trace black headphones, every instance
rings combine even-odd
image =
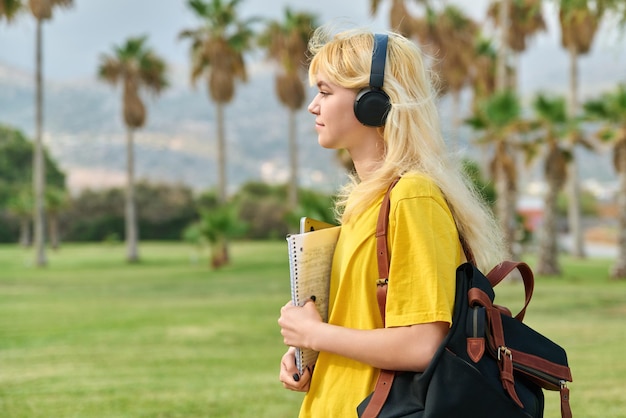
[[[354,104],[354,112],[357,119],[364,125],[374,127],[384,126],[386,118],[391,106],[389,96],[382,90],[384,79],[384,73],[387,51],[388,36],[385,34],[374,34],[374,44],[373,48],[369,87],[362,89],[357,95]]]

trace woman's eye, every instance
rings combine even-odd
[[[319,91],[319,94],[323,96],[325,96],[329,95],[329,93],[325,91]]]

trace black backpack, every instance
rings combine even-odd
[[[543,389],[559,391],[561,399],[561,414],[563,418],[572,418],[568,390],[566,383],[573,380],[564,349],[522,322],[533,292],[534,280],[532,271],[526,263],[505,261],[484,276],[470,261],[457,267],[455,304],[451,329],[423,373],[381,370],[375,390],[357,406],[358,417],[473,418],[538,418],[543,417],[544,405]],[[379,272],[377,297],[380,311],[384,321],[389,259],[386,239],[389,210],[389,190],[382,203],[376,231]],[[514,318],[508,309],[493,304],[495,296],[493,288],[515,269],[519,269],[525,288],[525,305]],[[468,260],[473,260],[472,252],[463,244]]]

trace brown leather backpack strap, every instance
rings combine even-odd
[[[377,258],[378,268],[377,293],[377,301],[383,324],[385,324],[386,301],[389,272],[389,256],[387,242],[388,225],[390,210],[390,192],[401,178],[396,178],[390,185],[386,193],[383,198],[377,221],[376,234]],[[374,418],[378,416],[387,398],[396,374],[394,371],[386,370],[381,370],[373,393],[369,403],[362,415],[362,418]],[[462,237],[460,239],[467,260],[475,264],[474,256],[471,250]]]
[[[490,337],[488,340],[493,352],[497,353],[498,364],[500,373],[500,379],[505,390],[516,404],[523,409],[523,405],[516,392],[513,372],[514,366],[512,353],[506,344],[502,322],[499,309],[493,305],[488,295],[482,289],[475,287],[471,287],[468,292],[468,301],[471,307],[478,305],[484,307],[487,315],[487,319],[490,329]]]
[[[377,221],[376,234],[377,256],[379,279],[377,283],[380,287],[388,278],[389,274],[389,257],[387,243],[388,222],[390,210],[390,192],[400,179],[396,178],[389,186],[386,193],[383,198]],[[384,309],[381,313],[384,319]]]
[[[390,391],[395,375],[395,371],[385,370],[381,370],[375,386],[374,391],[366,408],[360,418],[376,418],[382,409]]]
[[[387,243],[388,220],[390,211],[390,192],[400,179],[396,178],[390,185],[382,201],[377,222],[376,235],[378,271],[377,290],[377,301],[381,317],[384,325],[385,319],[387,288],[389,272],[389,257]],[[395,372],[388,370],[380,370],[379,375],[373,393],[367,406],[362,415],[362,418],[374,418],[378,416],[387,398],[395,376]]]
[[[569,401],[569,389],[565,385],[560,389],[561,405],[561,412],[562,418],[572,418],[572,413]]]
[[[390,211],[390,192],[401,178],[396,178],[390,185],[382,201],[377,222],[376,232],[377,248],[377,255],[379,278],[378,285],[380,286],[387,282],[389,274],[389,257],[387,243],[388,222]],[[459,239],[463,249],[466,258],[471,264],[476,265],[475,257],[471,249],[463,237],[459,233]],[[380,311],[384,319],[384,309]]]
[[[459,239],[467,261],[471,263],[472,265],[476,266],[476,262],[475,257],[471,249],[462,235],[459,232]]]
[[[516,269],[520,272],[523,282],[525,290],[525,302],[522,308],[515,318],[521,322],[524,318],[526,311],[532,297],[534,289],[534,276],[531,268],[525,262],[503,261],[492,269],[486,276],[488,279],[492,287],[494,287],[504,279],[511,272]]]

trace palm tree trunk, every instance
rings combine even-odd
[[[42,138],[43,124],[43,81],[42,72],[43,68],[42,61],[42,21],[37,18],[36,29],[36,128],[33,158],[33,177],[34,199],[34,240],[36,255],[35,265],[40,267],[45,266],[47,262],[45,248],[45,201],[44,197],[45,189],[45,170],[43,154],[43,142]]]
[[[224,117],[224,104],[220,102],[216,102],[217,120],[217,146],[218,180],[218,200],[222,203],[226,202],[227,198],[226,160],[226,154],[224,124],[225,124]]]
[[[20,235],[19,242],[20,246],[25,248],[30,246],[30,216],[26,217],[20,216]]]
[[[506,196],[507,206],[507,210],[508,228],[507,232],[509,245],[510,260],[519,260],[520,258],[517,234],[518,229],[517,208],[518,194],[516,188],[511,186],[511,180],[509,180]]]
[[[224,104],[220,102],[216,102],[217,112],[217,143],[218,174],[218,202],[221,204],[225,204],[227,200],[227,183],[226,160],[226,150],[224,110]],[[224,265],[229,263],[229,249],[228,240],[224,238],[224,242],[220,244],[219,266]]]
[[[294,109],[289,109],[288,124],[289,159],[290,161],[290,179],[288,187],[288,209],[293,210],[298,206],[298,147],[296,135],[296,113]]]
[[[579,258],[584,258],[585,254],[582,225],[582,219],[580,205],[580,189],[577,160],[575,154],[575,145],[572,143],[572,158],[568,165],[568,218],[569,228],[572,239],[572,255]],[[573,44],[568,48],[570,59],[570,76],[569,117],[572,118],[576,117],[578,110],[578,54]]]
[[[497,54],[496,81],[496,91],[502,91],[506,89],[508,84],[507,79],[508,42],[508,31],[510,18],[509,13],[510,0],[500,0],[499,12],[498,16],[500,32],[499,37],[499,44]]]
[[[126,235],[127,257],[127,262],[136,262],[139,260],[138,251],[138,233],[135,196],[134,177],[134,156],[133,133],[133,128],[127,126],[127,180],[125,208],[125,229]]]
[[[496,203],[497,217],[500,223],[504,238],[504,244],[505,258],[509,260],[513,260],[514,251],[513,248],[515,240],[514,228],[513,227],[514,221],[511,217],[511,199],[509,187],[509,182],[502,168],[500,166],[496,169],[498,170],[496,183],[497,193],[498,197]]]
[[[539,241],[540,239],[538,265],[536,270],[538,274],[547,275],[561,275],[561,269],[558,263],[557,223],[556,214],[557,204],[558,188],[553,179],[547,179],[548,183],[548,189],[544,201],[544,209],[543,224],[540,233]]]
[[[511,73],[507,75],[508,80],[507,81],[509,87],[517,94],[519,89],[519,77],[520,79],[519,73],[521,66],[520,64],[519,53],[513,53],[511,58],[512,64],[512,69]]]
[[[48,218],[49,236],[50,243],[52,249],[57,250],[59,247],[60,239],[59,241],[58,222],[58,218],[57,214],[50,214]]]
[[[452,144],[452,148],[453,152],[457,152],[459,148],[459,131],[461,123],[460,110],[460,91],[452,91],[452,110],[453,124],[451,136]]]
[[[569,228],[572,239],[572,256],[579,258],[585,258],[586,256],[584,245],[581,210],[580,205],[580,188],[578,170],[578,165],[575,157],[568,163],[568,218]]]
[[[618,221],[618,254],[614,265],[611,270],[611,277],[615,279],[626,279],[626,169],[626,152],[621,152],[620,155],[621,161],[616,165],[622,169],[618,174],[619,187],[617,197]],[[621,134],[626,135],[626,127],[624,127]]]

